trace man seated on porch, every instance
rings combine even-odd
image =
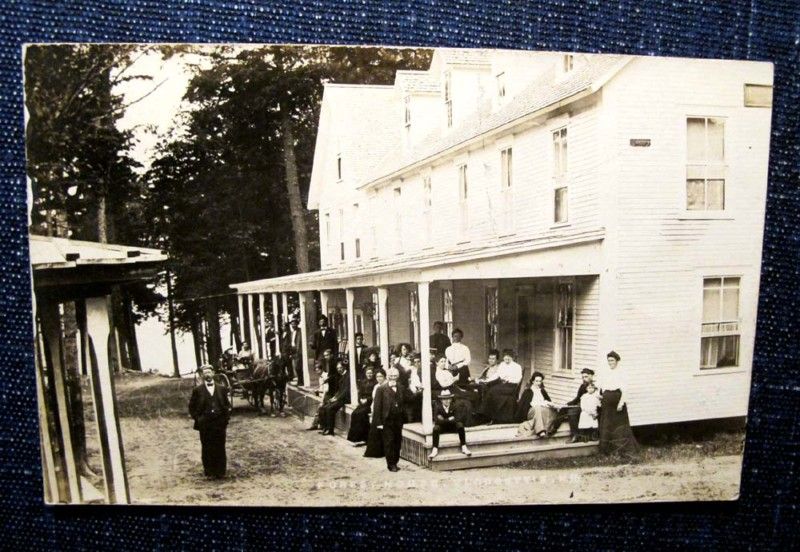
[[[469,368],[471,361],[471,356],[469,348],[461,342],[464,336],[462,329],[456,328],[452,334],[452,343],[445,351],[445,355],[448,361],[450,371],[457,377],[457,383],[460,385],[465,385],[469,383],[471,379]]]
[[[581,398],[586,392],[588,386],[594,382],[594,371],[588,368],[584,368],[581,372],[582,382],[577,391],[576,397],[568,402],[563,407],[559,408],[553,421],[550,430],[551,435],[556,433],[563,422],[568,420],[570,431],[570,438],[569,442],[572,443],[579,441],[579,422],[581,410]]]
[[[439,394],[434,404],[433,414],[434,422],[432,434],[433,438],[433,446],[428,458],[432,461],[439,453],[439,445],[441,433],[457,433],[462,454],[467,456],[471,456],[471,452],[466,445],[466,438],[465,425],[458,412],[452,406],[453,395],[449,389],[443,389]]]
[[[514,352],[510,349],[504,349],[503,354],[503,362],[498,365],[493,375],[479,380],[483,389],[481,404],[479,410],[481,416],[489,421],[486,423],[510,423],[515,421],[519,385],[522,379],[522,367],[514,361]],[[496,351],[491,351],[490,358],[498,353]]]
[[[330,394],[337,393],[339,380],[336,366],[336,360],[332,349],[327,349],[322,353],[321,364],[321,370],[325,373],[329,391]]]
[[[318,411],[320,428],[321,427],[321,435],[334,435],[335,419],[338,412],[350,399],[350,385],[340,385],[335,393],[329,396],[328,400],[323,402]],[[348,377],[347,366],[343,361],[336,362],[336,370],[339,382],[346,382]]]
[[[433,324],[434,333],[430,337],[429,345],[432,350],[435,349],[434,357],[444,356],[447,348],[451,345],[451,341],[444,332],[444,325],[442,321],[438,321]]]

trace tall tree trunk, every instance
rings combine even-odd
[[[239,319],[238,300],[235,295],[233,301],[234,305],[230,312],[231,334],[231,344],[237,351],[241,349],[240,326],[244,322]]]
[[[126,315],[124,311],[124,303],[123,293],[119,284],[112,287],[111,297],[113,336],[120,370],[130,370],[132,367],[128,352],[127,344],[129,340],[126,324]]]
[[[291,118],[291,114],[287,107],[281,105],[283,153],[286,178],[286,183],[294,240],[295,258],[298,272],[303,273],[309,271],[309,250],[304,208],[302,203],[295,152],[294,124]]]
[[[191,325],[191,331],[193,339],[193,344],[195,355],[196,361],[196,365],[198,368],[203,364],[201,351],[202,345],[201,326],[200,322],[197,318],[193,318]]]
[[[176,341],[175,328],[175,317],[171,277],[171,273],[168,268],[166,273],[167,289],[168,315],[169,318],[168,325],[170,336],[173,370],[173,376],[179,378],[180,374]]]
[[[205,300],[205,310],[207,323],[208,327],[206,347],[210,364],[216,365],[222,355],[219,316],[216,301],[212,299]]]
[[[107,211],[107,199],[105,194],[101,192],[98,198],[97,211],[97,229],[98,241],[101,243],[108,243],[108,234]]]
[[[136,323],[133,311],[133,306],[131,298],[129,294],[125,292],[123,298],[123,313],[125,317],[125,332],[127,340],[128,352],[132,371],[133,370],[142,372],[142,368],[136,332]]]

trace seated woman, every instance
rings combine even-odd
[[[503,352],[503,361],[494,373],[484,378],[482,399],[479,411],[482,417],[490,423],[510,423],[515,421],[517,401],[517,396],[522,378],[522,367],[514,361],[514,354],[512,350],[506,348]]]
[[[380,354],[378,348],[371,348],[367,354],[366,359],[363,363],[361,367],[361,371],[365,373],[367,368],[371,368],[376,375],[377,371],[382,368],[380,360]]]
[[[370,422],[369,418],[372,401],[372,393],[377,381],[372,368],[367,367],[365,371],[365,377],[358,384],[358,404],[351,414],[350,425],[347,436],[347,440],[353,443],[357,446],[366,442],[369,436]]]
[[[436,364],[432,389],[434,396],[441,390],[447,389],[453,394],[453,410],[456,412],[459,419],[467,428],[476,425],[476,421],[473,413],[474,409],[472,403],[475,392],[461,387],[458,382],[459,381],[449,368],[447,357],[441,356],[436,359]]]
[[[523,394],[518,404],[518,412],[528,406],[527,419],[519,425],[517,436],[531,436],[535,435],[540,438],[546,437],[553,418],[556,412],[556,409],[543,385],[544,375],[539,372],[534,372],[531,377],[530,386]]]
[[[366,450],[363,457],[376,458],[384,458],[382,430],[371,424],[372,415],[371,406],[374,401],[375,393],[378,387],[385,382],[385,373],[381,368],[375,372],[375,383],[371,392],[369,421],[370,425],[368,434]]]

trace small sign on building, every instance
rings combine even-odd
[[[633,139],[630,139],[630,146],[635,147],[650,147],[651,145],[651,139],[637,138]]]

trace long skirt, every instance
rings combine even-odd
[[[543,431],[547,432],[556,413],[554,408],[547,406],[536,406],[530,408],[528,415],[528,419],[519,426],[517,434],[520,436],[530,436],[537,435]]]
[[[603,391],[599,421],[600,451],[606,454],[619,454],[626,455],[634,452],[639,448],[631,429],[626,405],[621,411],[617,411],[617,406],[621,397],[621,391],[617,390]]]
[[[366,449],[363,457],[374,458],[384,458],[383,437],[383,431],[372,424],[369,429]]]
[[[514,421],[517,402],[517,398],[518,384],[501,382],[492,384],[485,389],[480,409],[480,413],[488,419],[496,423],[510,423]]]
[[[350,425],[347,436],[347,440],[355,443],[367,441],[369,436],[370,428],[369,411],[370,413],[370,404],[360,404],[351,412]]]

